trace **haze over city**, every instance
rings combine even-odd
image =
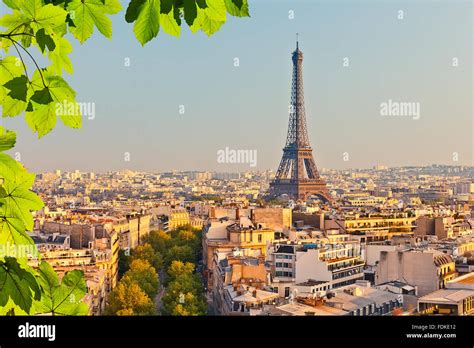
[[[474,253],[473,32],[474,2],[465,0],[3,0],[0,18],[0,83],[0,107],[3,115],[0,132],[0,343],[21,346],[28,342],[139,346],[143,341],[225,346],[230,341],[286,346],[329,339],[336,345],[410,343],[455,345],[473,342],[468,330],[474,317]],[[174,334],[178,318],[183,317],[186,335]],[[301,325],[303,319],[318,327],[317,337]],[[228,318],[260,318],[243,326]],[[91,325],[99,320],[102,335],[95,335]],[[75,49],[70,62],[71,38]]]
[[[67,79],[78,92],[78,102],[94,103],[95,117],[84,117],[83,129],[75,130],[61,126],[40,140],[28,128],[23,118],[2,120],[5,126],[18,130],[19,140],[15,151],[32,171],[69,170],[104,171],[125,169],[150,171],[183,170],[235,171],[277,169],[286,137],[291,80],[291,54],[295,46],[295,33],[300,32],[300,46],[304,54],[303,66],[306,110],[309,137],[318,168],[366,168],[378,164],[393,166],[442,164],[473,165],[472,80],[472,14],[466,1],[450,3],[423,1],[398,2],[352,1],[253,1],[250,20],[231,19],[211,40],[202,33],[195,35],[186,29],[179,40],[165,35],[143,48],[135,40],[130,26],[119,16],[113,18],[114,37],[111,41],[97,35],[82,46],[75,42],[72,57],[76,73]],[[380,105],[388,100],[419,103],[420,118],[381,116]],[[217,152],[226,148],[257,151],[257,165],[218,163]],[[459,65],[452,66],[455,57]],[[401,9],[404,19],[398,18]],[[130,161],[124,160],[128,153]]]

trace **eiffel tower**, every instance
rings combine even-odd
[[[296,45],[296,50],[292,53],[293,71],[291,91],[290,112],[288,130],[286,144],[283,150],[283,155],[274,180],[270,184],[270,196],[274,197],[286,194],[291,198],[297,200],[304,200],[313,195],[317,196],[326,202],[331,202],[331,197],[328,191],[324,180],[320,176],[315,163],[308,137],[304,104],[303,76],[302,69],[303,54],[299,47],[297,38]]]

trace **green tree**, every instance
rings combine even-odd
[[[171,236],[163,231],[151,231],[149,235],[144,238],[144,243],[148,243],[152,246],[154,250],[158,252],[162,255],[166,255],[171,240]]]
[[[169,267],[167,272],[168,276],[168,281],[170,282],[174,280],[180,276],[186,274],[191,274],[193,273],[195,269],[195,265],[193,263],[174,260],[173,262],[172,260],[170,267]]]
[[[169,315],[174,316],[197,316],[206,314],[206,305],[203,299],[197,296],[192,293],[188,292],[182,296],[182,303],[173,303],[169,305],[169,311],[170,309]]]
[[[194,274],[184,273],[177,277],[171,282],[167,286],[165,293],[162,299],[163,303],[162,313],[166,315],[205,315],[206,313],[207,304],[202,292],[202,286],[198,276]]]
[[[146,243],[138,246],[136,248],[132,249],[130,259],[130,263],[138,259],[147,260],[154,268],[158,272],[163,266],[163,259],[161,254],[153,249],[150,243]]]
[[[152,315],[156,314],[156,309],[155,305],[148,295],[141,289],[139,285],[133,282],[124,282],[120,281],[110,294],[109,299],[109,304],[106,308],[105,313],[107,315],[129,315],[127,316],[136,315]]]
[[[72,46],[67,34],[71,33],[81,44],[88,40],[96,29],[107,38],[112,38],[112,23],[109,17],[123,10],[119,0],[2,0],[11,11],[0,16],[0,48],[3,52],[0,61],[0,103],[3,117],[14,117],[24,113],[26,124],[40,137],[46,136],[56,125],[59,118],[64,125],[73,128],[80,128],[82,124],[81,106],[75,101],[76,93],[63,76],[64,72],[71,74],[75,71],[70,57]],[[249,16],[247,0],[130,0],[125,15],[125,20],[133,25],[133,32],[142,46],[158,35],[160,28],[166,33],[179,37],[184,22],[189,26],[192,32],[201,31],[209,35],[216,33],[227,19],[227,15],[242,17]],[[40,210],[44,205],[40,198],[31,190],[35,176],[4,152],[13,148],[16,142],[16,134],[0,126],[0,245],[8,243],[18,246],[28,246],[36,250],[34,243],[27,233],[33,229],[32,211]],[[33,301],[47,297],[44,287],[40,283],[38,272],[26,265],[26,258],[16,259],[16,255],[0,255],[0,279],[9,280],[0,282],[0,306],[13,305],[11,309],[34,315]],[[41,68],[37,61],[48,61],[47,65]],[[79,312],[65,310],[64,314]],[[17,285],[19,279],[23,281],[21,286]]]
[[[196,239],[196,235],[195,233],[191,231],[183,230],[184,231],[179,231],[178,236],[179,239],[186,241],[191,241]]]
[[[184,262],[195,262],[196,260],[196,256],[193,250],[190,246],[186,245],[181,246],[177,245],[173,245],[169,250],[165,258],[165,265],[171,265],[172,261],[176,260]]]
[[[121,282],[126,283],[136,283],[149,297],[153,299],[156,295],[158,291],[159,282],[157,273],[152,265],[146,260],[138,259],[131,261],[129,270],[125,274],[121,280]]]
[[[119,279],[122,278],[125,273],[126,272],[127,272],[130,267],[130,257],[126,251],[122,249],[119,250],[118,270],[118,275]]]
[[[207,310],[207,302],[203,294],[203,286],[199,274],[194,273],[197,261],[201,251],[201,237],[202,233],[191,226],[183,226],[169,233],[167,242],[168,248],[165,257],[165,263],[168,267],[167,272],[166,284],[167,286],[162,300],[163,304],[162,310],[162,314],[176,316],[205,315]]]

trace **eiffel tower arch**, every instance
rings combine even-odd
[[[296,43],[296,50],[292,53],[293,71],[291,90],[290,108],[290,112],[287,137],[283,153],[275,178],[270,184],[270,188],[269,195],[274,197],[286,194],[293,199],[300,200],[304,200],[313,195],[319,196],[322,200],[330,203],[332,200],[327,188],[326,183],[320,176],[315,163],[308,137],[304,103],[303,75],[302,70],[303,52],[299,49],[298,40]]]

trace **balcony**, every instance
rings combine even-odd
[[[337,272],[347,270],[351,270],[349,269],[362,266],[366,263],[363,261],[358,261],[353,264],[348,266],[344,266],[334,267],[328,266],[328,270],[334,273]]]

